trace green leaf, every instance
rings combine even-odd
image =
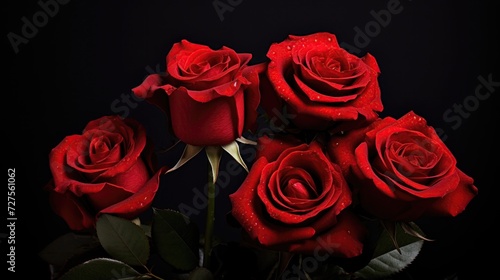
[[[99,240],[95,236],[89,235],[80,235],[73,233],[67,233],[57,238],[49,244],[41,251],[40,250],[39,256],[46,262],[57,266],[61,266],[65,265],[68,260],[77,255],[82,254],[86,252],[96,248],[100,246]]]
[[[147,236],[151,238],[151,225],[140,224],[142,225],[140,225],[141,227],[144,231],[146,235]]]
[[[381,223],[385,231],[390,238],[393,244],[398,251],[399,252],[401,253],[398,242],[396,236],[396,226],[397,226],[396,222],[392,221],[381,221]],[[391,250],[392,249],[383,252],[379,254],[382,254]]]
[[[57,280],[86,280],[90,279],[95,280],[102,280],[119,279],[123,280],[128,279],[150,279],[148,275],[143,275],[125,263],[113,259],[103,258],[98,258],[87,261],[72,268]]]
[[[280,255],[278,251],[275,251],[263,249],[255,249],[255,252],[257,256],[257,265],[256,269],[260,272],[264,272],[268,271],[270,272],[276,270],[280,260]]]
[[[174,267],[181,270],[188,271],[194,269],[198,264],[199,256],[198,252],[199,240],[199,232],[196,224],[191,221],[188,217],[179,212],[168,209],[157,209],[153,208],[154,213],[152,223],[152,227],[151,231],[154,244],[156,247],[161,258]]]
[[[145,265],[148,259],[150,251],[148,238],[142,228],[129,220],[108,214],[103,214],[97,219],[96,227],[97,235],[102,246],[106,251],[110,255],[118,260],[134,266]]]
[[[419,253],[425,241],[414,235],[406,233],[402,225],[396,222],[393,227],[391,226],[388,228],[384,226],[384,230],[381,234],[374,251],[373,257],[367,265],[354,273],[354,275],[365,279],[380,279],[394,274],[399,272],[413,262]],[[419,228],[414,224],[414,232],[419,232],[423,237],[423,234]]]
[[[378,241],[373,254],[373,258],[379,256],[389,252],[395,249],[398,250],[398,248],[418,241],[422,241],[422,239],[414,235],[406,233],[404,227],[399,223],[394,223],[392,227],[387,228],[385,223],[384,230],[381,234]],[[416,225],[414,225],[414,230],[418,232],[422,235],[424,235],[420,228]]]
[[[400,271],[411,263],[416,257],[419,253],[422,247],[424,240],[420,240],[413,243],[400,247],[401,253],[396,249],[375,258],[370,261],[367,266],[355,272],[355,275],[364,279],[379,279],[387,277],[396,273]]]
[[[205,268],[199,267],[196,268],[190,272],[188,280],[214,280],[214,277],[211,271]]]

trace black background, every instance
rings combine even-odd
[[[400,1],[401,12],[392,15],[388,24],[372,34],[369,43],[361,47],[355,42],[356,26],[362,30],[375,21],[374,13],[387,8],[388,1],[264,1],[247,0],[218,2],[233,4],[232,10],[225,11],[220,18],[211,1],[117,1],[91,1],[73,0],[63,5],[43,22],[26,42],[19,45],[17,54],[7,36],[13,33],[21,36],[25,17],[33,24],[33,16],[43,8],[35,1],[8,1],[2,9],[7,23],[3,42],[7,74],[2,92],[3,135],[4,169],[16,168],[16,274],[8,272],[8,279],[20,279],[23,274],[34,274],[37,279],[50,279],[47,265],[36,256],[51,240],[68,231],[64,223],[50,211],[42,186],[50,179],[48,154],[66,135],[80,133],[87,122],[98,117],[115,113],[126,114],[141,121],[159,149],[172,144],[172,138],[164,132],[165,120],[158,110],[145,102],[132,100],[134,105],[126,105],[122,99],[151,72],[164,72],[165,56],[172,44],[183,39],[217,48],[225,45],[239,52],[253,53],[252,63],[264,62],[269,44],[284,40],[288,34],[301,35],[322,31],[334,33],[339,41],[352,45],[375,56],[381,69],[380,83],[384,108],[382,115],[398,117],[411,110],[427,119],[429,124],[443,131],[446,143],[457,159],[459,168],[474,178],[480,193],[469,205],[465,212],[453,219],[438,219],[421,223],[424,231],[437,241],[426,243],[421,253],[407,271],[415,279],[442,279],[453,274],[458,279],[478,279],[477,275],[494,275],[497,263],[498,238],[493,227],[498,219],[498,201],[493,192],[497,185],[498,145],[493,131],[498,129],[498,86],[494,87],[489,97],[479,101],[474,95],[480,76],[500,82],[497,8],[477,1]],[[189,163],[175,174],[166,175],[162,182],[160,194],[167,197],[162,206],[175,208],[183,201],[192,202],[192,189],[204,185],[207,165],[202,158]],[[446,111],[465,102],[478,108],[470,109],[459,125],[442,117]],[[237,187],[243,178],[236,176],[218,197],[221,212],[225,211],[227,195]],[[160,154],[161,163],[175,163],[177,153],[174,149],[172,155]],[[224,219],[218,219],[218,235],[230,237],[233,233],[222,231]],[[6,256],[6,240],[2,234],[2,261]]]

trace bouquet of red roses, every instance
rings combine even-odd
[[[381,72],[374,56],[369,53],[360,58],[340,47],[334,34],[321,32],[303,36],[290,36],[281,42],[272,44],[267,53],[268,61],[250,65],[252,55],[225,47],[215,50],[208,46],[183,40],[173,45],[167,55],[165,73],[148,75],[143,83],[132,89],[134,95],[145,100],[163,112],[168,124],[164,131],[176,138],[184,150],[173,166],[159,165],[156,153],[143,125],[134,119],[110,115],[89,121],[82,134],[66,136],[50,153],[51,180],[46,186],[54,212],[66,222],[71,232],[53,241],[39,254],[53,267],[53,279],[382,279],[400,272],[416,258],[424,242],[431,241],[417,224],[418,219],[460,215],[478,192],[473,179],[460,170],[453,154],[423,117],[412,111],[400,117],[382,116],[383,107],[378,79]],[[196,224],[190,217],[189,209],[170,209],[157,202],[158,191],[165,174],[175,172],[200,153],[204,153],[209,167],[207,190],[205,225]],[[244,181],[228,198],[232,210],[220,221],[216,216],[215,197],[219,190],[220,164],[223,153],[235,160],[230,169],[247,171]],[[238,242],[227,242],[214,235],[215,220],[242,230]],[[242,154],[241,147],[252,148],[252,153]]]

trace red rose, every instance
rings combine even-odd
[[[432,127],[428,126],[425,120],[413,112],[409,112],[398,120],[388,117],[376,121],[366,128],[351,131],[342,136],[333,136],[328,145],[328,153],[334,161],[339,163],[348,181],[359,196],[360,205],[373,215],[382,219],[397,221],[411,221],[424,216],[438,215],[455,216],[463,211],[470,201],[479,192],[473,183],[473,179],[457,168],[456,159],[440,138]]]
[[[366,230],[357,217],[346,209],[351,203],[351,193],[343,176],[338,166],[329,161],[318,143],[305,144],[283,139],[271,139],[266,136],[258,140],[259,154],[246,179],[238,190],[229,196],[232,204],[232,215],[242,226],[252,240],[256,241],[262,246],[269,248],[293,252],[313,253],[326,252],[333,256],[344,257],[353,257],[361,254],[363,245],[362,240],[365,236]]]
[[[383,110],[378,79],[380,72],[378,65],[374,57],[368,54],[361,58],[351,54],[339,46],[335,35],[324,32],[303,36],[295,36],[291,35],[284,41],[272,44],[268,51],[267,55],[270,60],[267,71],[267,77],[279,98],[281,103],[286,105],[291,113],[296,115],[290,120],[299,128],[321,130],[331,128],[341,123],[343,127],[337,128],[344,130],[360,122],[375,120],[377,113]],[[280,106],[273,100],[272,94],[262,92],[263,102],[266,106]],[[270,107],[266,110],[271,111]]]
[[[145,129],[136,121],[132,119],[122,119],[117,116],[105,116],[88,123],[81,135],[73,135],[65,137],[50,153],[49,160],[52,179],[47,188],[50,193],[50,202],[54,211],[63,218],[72,230],[86,230],[93,229],[98,215],[102,213],[114,214],[127,218],[134,218],[147,209],[151,204],[159,185],[159,177],[165,169],[155,170],[155,166],[152,147],[146,136]]]
[[[183,40],[173,45],[166,58],[167,70],[166,75],[153,74],[147,77],[142,84],[132,89],[133,93],[140,98],[145,98],[162,109],[170,118],[173,134],[185,143],[198,146],[215,145],[225,145],[242,136],[242,132],[248,129],[253,129],[256,121],[257,114],[256,110],[260,102],[259,83],[259,72],[263,71],[264,64],[248,66],[252,54],[239,54],[230,48],[224,47],[218,50],[213,50],[207,46],[193,43]]]

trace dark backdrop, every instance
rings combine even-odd
[[[440,219],[422,224],[426,233],[438,241],[425,244],[421,254],[407,270],[416,279],[441,279],[449,275],[456,275],[457,279],[476,279],[473,275],[495,272],[497,239],[493,226],[498,221],[498,210],[494,190],[498,184],[493,168],[498,166],[495,131],[499,128],[497,112],[499,85],[497,9],[478,1],[420,1],[416,0],[352,1],[273,1],[238,0],[200,1],[122,1],[43,0],[39,1],[11,1],[4,3],[3,12],[6,21],[3,44],[6,57],[2,105],[4,137],[2,160],[5,168],[16,168],[16,274],[9,273],[9,279],[19,279],[24,272],[33,273],[40,279],[49,279],[47,267],[36,254],[52,240],[67,231],[66,225],[48,208],[47,195],[41,189],[49,179],[48,154],[66,135],[80,133],[87,122],[100,116],[118,113],[134,117],[144,124],[158,148],[164,148],[172,143],[171,135],[165,135],[163,115],[147,103],[134,100],[128,103],[123,99],[130,96],[130,89],[139,84],[150,73],[164,71],[166,54],[173,43],[183,39],[217,48],[226,45],[240,52],[253,53],[252,63],[263,62],[270,43],[282,41],[288,34],[303,35],[320,31],[331,32],[353,52],[361,55],[368,52],[375,56],[381,69],[380,84],[385,108],[383,114],[399,117],[411,109],[427,119],[428,123],[441,131],[444,140],[456,157],[460,168],[475,179],[479,194],[462,214],[454,219]],[[175,174],[166,175],[160,192],[168,197],[161,205],[175,208],[183,201],[192,201],[193,189],[204,184],[206,163],[199,158]],[[221,212],[227,210],[227,195],[237,187],[243,178],[236,176],[218,197]],[[477,96],[476,89],[482,79],[494,81]],[[6,255],[6,229],[1,231],[2,261]],[[176,161],[173,155],[160,154],[161,163],[171,164]],[[234,234],[218,228],[218,234],[229,238]],[[393,10],[390,18],[377,16],[387,14],[388,6]],[[462,105],[462,115],[453,111]]]

